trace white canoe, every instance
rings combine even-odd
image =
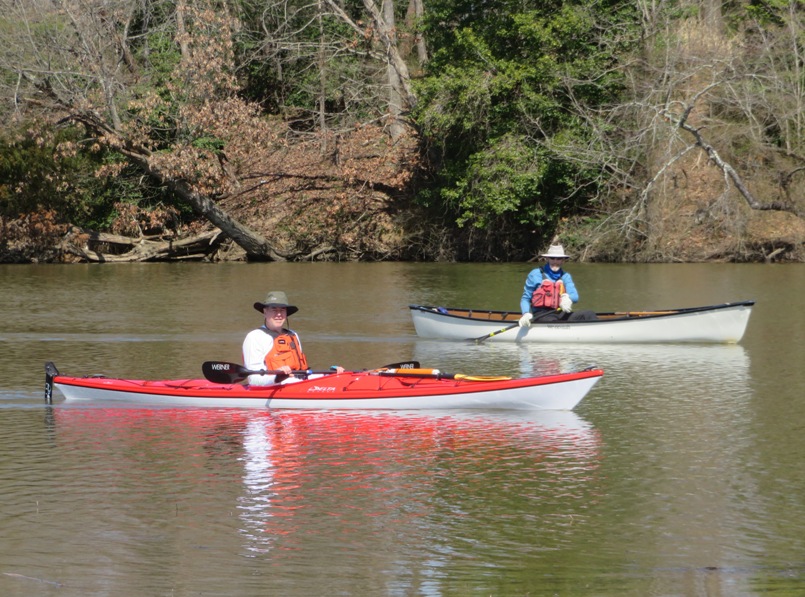
[[[459,340],[477,339],[489,342],[584,343],[738,343],[744,335],[754,302],[753,300],[707,306],[661,310],[598,313],[598,320],[587,321],[535,323],[529,328],[520,328],[517,324],[521,314],[516,312],[414,305],[409,306],[416,332],[419,337]]]

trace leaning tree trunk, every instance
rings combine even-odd
[[[261,235],[234,219],[214,201],[208,197],[196,191],[186,184],[166,175],[146,159],[144,165],[150,175],[173,191],[178,196],[188,203],[197,212],[219,228],[238,245],[245,250],[248,259],[254,261],[287,261],[286,257],[276,252],[269,242]]]
[[[215,202],[211,198],[200,193],[184,182],[161,170],[151,158],[151,152],[144,148],[119,137],[116,131],[93,111],[83,111],[66,118],[80,123],[99,137],[119,138],[120,142],[116,144],[118,150],[139,166],[151,177],[174,192],[200,215],[206,218],[228,236],[245,251],[249,260],[258,261],[287,261],[286,257],[276,252],[265,238],[234,219]],[[46,81],[37,83],[48,94],[59,99],[52,90],[48,89]],[[69,103],[63,101],[62,104],[69,107]]]

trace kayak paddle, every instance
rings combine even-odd
[[[276,370],[251,370],[239,364],[227,362],[207,361],[202,364],[202,373],[207,380],[216,383],[228,384],[235,383],[246,378],[251,375],[285,375],[284,371]],[[390,368],[403,370],[410,369],[417,369],[420,364],[416,361],[409,361],[387,365],[383,369]],[[310,370],[303,370],[291,371],[291,375],[330,374],[336,374],[334,369],[320,371]]]
[[[45,389],[45,400],[46,404],[52,404],[53,382],[54,377],[58,376],[59,372],[54,363],[49,361],[45,365],[46,378]]]
[[[235,363],[208,361],[202,364],[202,373],[207,380],[212,382],[225,384],[234,383],[254,374],[277,375],[285,375],[284,371],[276,370],[252,370]],[[327,373],[335,373],[331,370],[323,371],[317,371],[305,370],[303,371],[291,371],[291,375],[296,374]]]

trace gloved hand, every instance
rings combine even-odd
[[[519,326],[529,328],[531,325],[531,323],[533,316],[531,312],[523,314],[519,320]]]
[[[569,314],[572,310],[572,304],[573,304],[571,299],[567,293],[563,293],[560,298],[560,309],[564,312]]]

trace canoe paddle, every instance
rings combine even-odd
[[[227,362],[207,361],[202,364],[202,373],[207,380],[216,383],[228,384],[235,383],[246,378],[251,375],[285,375],[284,371],[276,370],[251,370],[239,364]],[[420,365],[418,361],[409,361],[408,362],[394,363],[386,366],[381,369],[418,369]],[[330,374],[336,374],[334,369],[320,371],[308,370],[291,371],[291,375]]]
[[[478,344],[492,337],[515,328],[519,326],[519,322],[514,323],[498,330],[492,332],[483,336],[476,338],[468,338],[467,341],[473,341]]]
[[[477,344],[481,343],[487,339],[512,329],[519,326],[519,320],[518,322],[492,332],[492,333],[476,338],[471,338],[467,339],[468,341],[473,340]],[[565,292],[564,284],[560,279],[558,283],[559,285],[558,292],[561,294]],[[557,308],[557,312],[562,309]]]

